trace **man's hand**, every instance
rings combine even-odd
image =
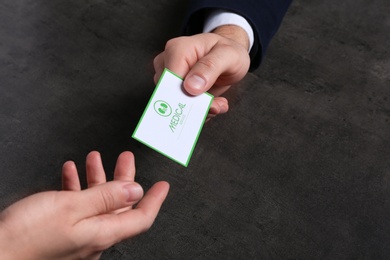
[[[53,191],[38,193],[21,200],[4,210],[0,215],[0,247],[2,258],[11,259],[98,259],[103,250],[122,240],[135,236],[149,229],[153,223],[162,204],[168,193],[169,185],[165,182],[157,182],[143,197],[143,190],[141,186],[134,182],[135,171],[134,156],[129,152],[124,152],[119,156],[116,166],[113,181],[107,182],[99,153],[91,152],[86,159],[88,189],[81,190],[77,169],[73,162],[66,162],[63,167],[63,191]]]
[[[245,31],[240,27],[233,25],[226,25],[217,28],[211,33],[205,33],[187,37],[180,37],[169,40],[166,45],[164,51],[154,58],[154,63],[155,73],[154,80],[156,84],[165,67],[169,69],[184,79],[184,88],[189,94],[198,95],[207,91],[216,97],[214,100],[209,112],[209,118],[228,111],[228,101],[224,98],[219,96],[229,89],[231,85],[240,81],[248,72],[250,63],[250,59],[248,54],[249,40]]]

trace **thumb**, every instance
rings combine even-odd
[[[191,69],[186,76],[183,84],[187,92],[193,95],[198,95],[209,90],[214,85],[220,88],[224,86],[229,86],[236,83],[246,75],[249,67],[249,56],[246,51],[233,45],[223,44],[219,44],[217,43],[210,51],[209,53],[197,61],[197,63],[193,65]]]
[[[81,217],[84,218],[95,216],[101,214],[108,213],[115,210],[134,205],[143,197],[143,189],[139,184],[135,182],[130,182],[113,181],[98,185],[91,188],[81,191],[78,201],[82,207],[82,210],[80,210]]]
[[[229,85],[234,84],[237,78],[243,78],[241,74],[245,75],[245,69],[240,62],[240,58],[233,51],[229,51],[230,47],[215,46],[207,55],[198,60],[188,73],[184,81],[184,87],[191,95],[198,95],[209,90],[223,74],[224,81],[219,80],[218,84]]]

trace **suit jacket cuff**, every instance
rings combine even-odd
[[[252,28],[248,21],[243,17],[234,13],[222,10],[215,10],[208,15],[204,24],[203,31],[203,32],[207,33],[212,31],[218,27],[225,25],[235,25],[241,27],[246,33],[248,37],[249,41],[249,47],[248,51],[250,51],[253,45],[254,41],[254,33]]]

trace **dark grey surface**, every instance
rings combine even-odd
[[[137,167],[137,180],[146,188],[158,180],[168,180],[171,185],[171,191],[152,229],[139,237],[121,243],[104,252],[103,259],[319,259],[386,259],[390,254],[390,32],[390,2],[386,0],[349,0],[343,1],[295,0],[260,69],[250,74],[228,94],[231,111],[207,124],[203,130],[188,168],[184,168],[131,139],[131,135],[153,89],[152,59],[163,47],[166,40],[175,35],[183,14],[183,1],[80,1],[76,0],[38,1],[0,1],[0,163],[1,169],[0,206],[4,207],[28,194],[44,190],[60,188],[61,163],[69,159],[75,160],[84,175],[84,158],[90,150],[100,150],[107,170],[111,176],[117,155],[125,149],[135,152]]]

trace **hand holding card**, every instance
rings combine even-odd
[[[197,96],[193,96],[185,92],[182,79],[167,69],[165,69],[139,122],[134,132],[132,137],[162,154],[187,167],[204,123],[213,98],[212,94],[206,93]]]

